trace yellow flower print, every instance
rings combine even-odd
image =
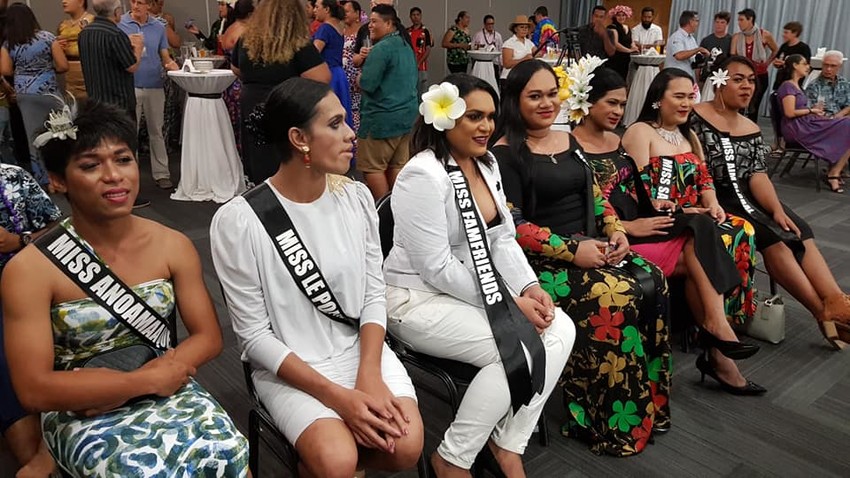
[[[629,283],[625,281],[619,281],[614,275],[607,275],[604,282],[598,282],[593,285],[591,289],[592,296],[599,297],[599,303],[601,307],[612,307],[610,306],[623,307],[629,302],[629,297],[623,294],[630,289]]]
[[[731,235],[727,234],[723,234],[722,237],[723,243],[724,241],[724,246],[728,248],[732,243],[732,239]]]
[[[606,356],[606,362],[600,365],[599,370],[601,374],[608,374],[608,383],[609,387],[614,387],[615,384],[623,381],[624,375],[621,371],[626,367],[626,361],[624,357],[618,357],[614,352],[608,352]]]
[[[754,228],[750,222],[740,217],[734,215],[730,215],[731,223],[735,226],[743,226],[743,229],[746,235],[751,236],[755,234]]]

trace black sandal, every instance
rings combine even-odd
[[[829,188],[832,192],[841,194],[844,193],[844,188],[842,187],[841,178],[840,176],[828,176],[824,181]],[[834,180],[838,182],[838,186],[834,188],[830,181]]]

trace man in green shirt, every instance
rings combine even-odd
[[[363,48],[360,55],[365,55],[360,81],[362,94],[360,127],[358,131],[358,146],[357,169],[363,173],[367,185],[376,199],[382,197],[391,189],[397,175],[409,158],[409,147],[410,133],[418,114],[417,93],[418,72],[414,54],[405,31],[393,7],[384,3],[373,6],[369,24],[370,37],[375,46],[370,49]]]

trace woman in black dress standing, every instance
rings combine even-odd
[[[614,70],[625,80],[627,75],[629,66],[631,53],[639,51],[633,41],[630,27],[624,23],[627,19],[631,18],[632,12],[630,8],[619,4],[608,12],[612,19],[612,23],[607,28],[613,31],[613,41],[616,51],[609,59],[606,67]]]

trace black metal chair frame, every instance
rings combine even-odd
[[[444,391],[425,383],[417,383],[419,387],[444,400],[450,405],[453,416],[457,413],[463,395],[461,389],[465,390],[478,372],[479,368],[462,362],[430,356],[407,349],[399,340],[394,337],[387,331],[387,340],[390,346],[399,358],[405,365],[413,367],[438,379],[444,386]],[[382,251],[385,259],[392,247],[394,220],[391,208],[391,192],[377,201],[376,206],[379,223],[379,229]],[[549,446],[548,428],[545,418],[545,414],[541,413],[538,423],[538,438],[541,446]],[[474,476],[483,476],[475,465],[471,471]],[[428,476],[421,471],[419,476]]]
[[[803,163],[801,169],[805,167],[809,161],[814,160],[815,166],[815,172],[816,188],[817,192],[821,192],[821,179],[820,168],[819,161],[823,160],[797,143],[788,141],[782,136],[781,129],[781,124],[782,106],[776,92],[772,92],[769,97],[769,102],[771,122],[776,140],[783,149],[782,155],[778,158],[772,168],[769,168],[768,174],[771,178],[780,167],[782,162],[787,158],[785,166],[780,173],[780,178],[789,173],[798,159],[805,158]]]

